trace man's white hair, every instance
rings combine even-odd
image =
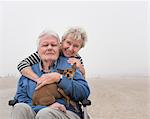
[[[50,30],[45,30],[42,32],[41,33],[38,37],[37,42],[37,46],[39,47],[40,40],[44,37],[48,37],[52,36],[56,38],[59,43],[60,41],[59,35],[54,31]]]

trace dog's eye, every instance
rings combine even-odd
[[[72,71],[69,71],[69,73],[72,73]]]

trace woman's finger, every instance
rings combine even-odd
[[[43,83],[41,83],[34,89],[37,90],[44,86],[46,84]]]

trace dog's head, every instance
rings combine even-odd
[[[73,78],[74,75],[76,71],[76,64],[75,62],[72,66],[72,68],[67,68],[69,69],[64,70],[63,75],[64,75],[69,79]]]
[[[76,71],[76,63],[74,63],[71,68],[68,68],[62,71],[63,70],[58,70],[58,72],[62,74],[68,78],[69,79],[73,78],[74,75]]]

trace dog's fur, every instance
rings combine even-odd
[[[50,84],[46,85],[35,91],[32,97],[32,101],[33,105],[41,105],[46,106],[50,105],[54,103],[56,99],[61,98],[65,98],[65,99],[67,102],[67,104],[71,104],[75,109],[76,110],[77,110],[76,105],[76,103],[70,99],[70,97],[66,95],[64,91],[62,89],[58,88],[56,83],[52,83],[54,84]],[[69,68],[63,71],[64,72],[58,71],[59,72],[64,74],[62,75],[64,75],[69,79],[73,78],[74,74],[76,70],[76,63],[74,63],[72,67],[73,68]]]

